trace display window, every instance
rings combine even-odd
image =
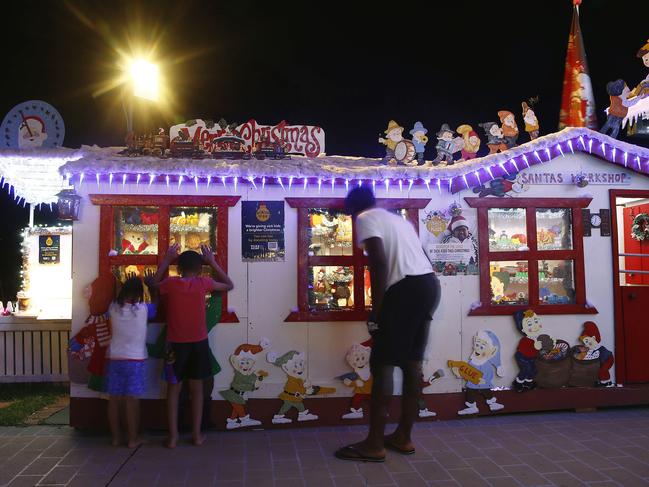
[[[369,269],[367,265],[367,256],[354,242],[354,224],[351,217],[343,212],[344,200],[339,198],[286,198],[288,205],[298,210],[298,310],[290,313],[285,321],[361,321],[367,319],[368,311],[371,306],[371,290]],[[413,223],[417,230],[419,209],[424,208],[429,201],[428,199],[386,199],[377,201],[377,205],[397,213]]]
[[[209,245],[214,252],[217,262],[227,273],[228,209],[236,204],[240,197],[220,196],[177,196],[117,195],[90,195],[92,203],[100,206],[100,236],[99,267],[100,273],[111,272],[122,282],[132,273],[141,277],[147,269],[156,270],[169,247],[175,243],[180,244],[180,251],[191,250],[200,252],[201,245]],[[227,310],[227,293],[223,293],[221,322],[239,322],[236,314]],[[168,272],[170,276],[177,275],[176,265],[171,265]],[[205,265],[204,270],[206,275],[211,275],[211,269]],[[145,299],[150,299],[148,288],[145,292]]]
[[[519,309],[530,308],[539,314],[563,314],[596,313],[597,309],[587,304],[583,254],[583,230],[580,211],[590,203],[590,198],[559,199],[541,198],[466,198],[467,203],[478,210],[480,278],[480,303],[470,311],[470,315],[497,315],[510,314]]]

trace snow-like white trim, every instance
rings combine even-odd
[[[225,178],[253,181],[265,178],[270,185],[276,182],[285,184],[289,178],[299,179],[310,178],[309,183],[333,184],[356,180],[382,182],[387,181],[423,184],[454,192],[464,188],[478,186],[494,178],[514,174],[530,166],[545,163],[572,152],[591,153],[604,161],[646,174],[649,170],[649,149],[623,142],[587,128],[567,128],[559,132],[543,136],[501,153],[489,155],[449,166],[428,167],[422,166],[387,166],[381,159],[344,156],[324,156],[313,158],[294,156],[290,159],[240,160],[176,158],[160,158],[152,156],[126,157],[119,154],[121,147],[82,146],[78,151],[62,148],[27,153],[18,151],[0,151],[0,174],[8,180],[4,167],[9,163],[14,169],[11,175],[17,194],[26,189],[31,170],[15,171],[27,162],[40,163],[46,171],[59,170],[52,180],[56,183],[46,196],[26,198],[28,203],[53,202],[53,195],[61,189],[62,176],[77,181],[83,178],[109,180],[134,180],[139,175],[143,182],[154,181],[159,184],[169,177],[177,182],[182,177],[186,183],[215,181]]]
[[[17,202],[22,202],[37,205],[57,202],[57,193],[68,186],[58,169],[67,162],[80,159],[83,155],[80,151],[63,148],[54,148],[52,149],[43,149],[21,150],[6,149],[0,150],[0,186],[9,191]]]
[[[528,166],[538,161],[530,160],[530,155],[537,151],[544,163],[561,155],[556,149],[557,145],[572,141],[574,151],[588,152],[588,147],[575,142],[582,136],[599,141],[590,148],[596,156],[602,141],[610,148],[615,147],[621,153],[626,152],[649,159],[649,149],[626,143],[586,128],[567,128],[559,132],[547,135],[500,153],[486,156],[448,166],[429,167],[391,166],[382,163],[381,159],[343,156],[325,156],[314,158],[294,156],[290,159],[240,160],[173,158],[162,159],[154,156],[125,157],[117,154],[123,148],[115,147],[104,148],[83,146],[81,150],[84,156],[78,160],[69,162],[61,168],[61,173],[71,175],[88,174],[149,174],[205,178],[210,177],[237,177],[244,179],[251,177],[313,177],[325,180],[332,178],[382,180],[387,179],[452,179],[488,167],[499,166],[524,156],[528,158]],[[563,153],[569,153],[570,149],[566,146]],[[521,168],[525,168],[525,162],[521,162]],[[552,152],[549,157],[546,149]]]

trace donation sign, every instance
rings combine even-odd
[[[39,264],[56,264],[60,262],[60,235],[39,235]]]
[[[242,206],[242,256],[244,261],[283,261],[285,254],[284,223],[284,201],[243,201]]]

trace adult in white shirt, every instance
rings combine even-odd
[[[338,458],[349,460],[384,462],[386,448],[405,454],[415,453],[410,433],[418,414],[418,402],[422,372],[422,361],[427,342],[429,325],[440,298],[440,286],[413,225],[400,216],[377,207],[374,195],[368,187],[357,187],[350,191],[345,201],[346,211],[354,218],[356,240],[365,250],[369,259],[372,295],[372,309],[368,323],[368,329],[374,341],[370,360],[373,382],[371,398],[369,434],[364,441],[341,448],[335,454]],[[391,398],[393,370],[395,366],[403,370],[403,388],[401,400],[401,415],[397,429],[390,435],[383,437],[388,414],[387,408]]]

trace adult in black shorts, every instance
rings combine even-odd
[[[367,325],[374,342],[370,362],[373,379],[370,413],[370,426],[367,438],[361,442],[341,448],[335,453],[336,457],[347,460],[384,462],[386,448],[410,455],[415,452],[411,437],[411,431],[418,414],[418,404],[424,351],[427,344],[429,325],[440,298],[440,286],[412,224],[398,215],[376,207],[374,195],[368,187],[358,187],[350,190],[345,202],[347,212],[354,218],[357,243],[364,247],[369,259],[372,295],[372,310]],[[393,370],[395,366],[401,368],[403,375],[403,388],[401,400],[401,414],[397,428],[391,435],[383,436],[388,415],[388,406],[393,393]]]

